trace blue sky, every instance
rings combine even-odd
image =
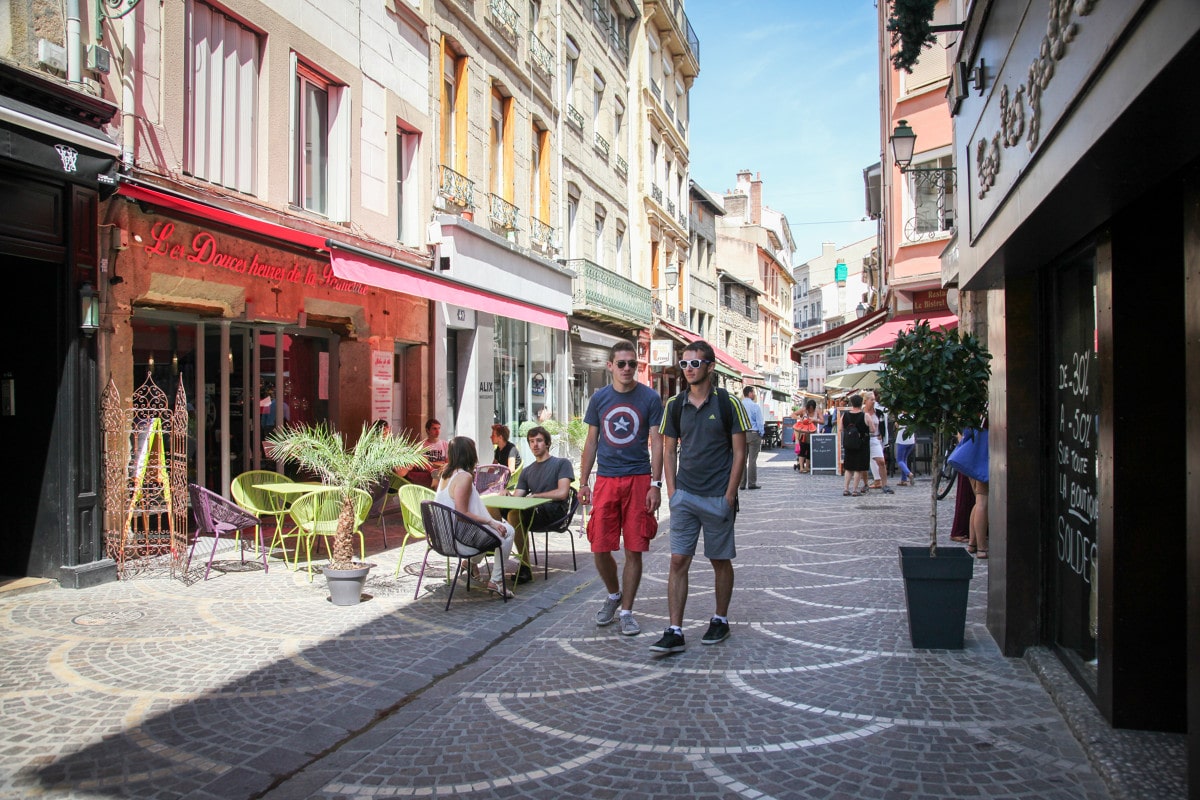
[[[714,195],[734,188],[738,170],[747,169],[763,178],[763,203],[787,215],[796,244],[796,265],[819,255],[822,241],[833,241],[840,247],[876,234],[876,223],[859,221],[865,215],[862,170],[880,159],[876,5],[868,0],[686,0],[686,11],[700,42],[700,73],[691,92],[689,177]]]

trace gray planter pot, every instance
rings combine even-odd
[[[911,643],[914,648],[931,649],[963,649],[969,586],[973,573],[974,558],[962,547],[938,547],[937,558],[930,558],[928,547],[899,547],[901,571],[904,579]]]
[[[363,564],[351,569],[334,569],[330,567],[323,567],[322,571],[326,578],[331,600],[334,605],[343,606],[349,606],[359,604],[366,578],[373,564]]]

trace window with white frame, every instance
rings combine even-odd
[[[498,87],[493,87],[491,94],[491,117],[489,135],[489,192],[510,203],[514,197],[514,144],[512,122],[514,101],[512,97],[504,96]]]
[[[564,74],[563,96],[568,106],[577,108],[575,100],[575,86],[580,54],[580,48],[569,35],[565,40],[566,60]]]
[[[954,226],[955,193],[952,155],[946,154],[916,162],[914,158],[913,167],[905,175],[907,186],[905,197],[905,215],[904,236],[909,242],[922,241],[949,235]]]
[[[606,82],[599,72],[595,72],[593,76],[593,129],[598,135],[601,130],[600,119]]]
[[[597,264],[604,266],[606,261],[604,245],[604,239],[606,220],[606,209],[601,205],[597,204],[595,210],[595,221],[593,247],[594,258]]]
[[[621,157],[625,157],[626,149],[623,142],[625,133],[624,128],[625,108],[624,104],[619,98],[615,98],[614,109],[613,140],[613,145],[616,155]]]
[[[290,197],[293,204],[336,221],[343,221],[349,218],[350,152],[349,140],[350,116],[350,94],[346,86],[336,83],[313,67],[303,62],[293,52],[292,135],[293,166]]]
[[[255,193],[260,58],[261,44],[259,35],[235,19],[198,0],[187,0],[185,19],[186,50],[184,171],[197,178],[250,194]]]
[[[580,199],[580,188],[574,184],[568,184],[567,214],[566,258],[580,258],[578,235],[578,218]]]
[[[623,222],[618,221],[615,226],[615,255],[614,272],[625,277],[630,277],[628,263],[626,258],[625,249],[626,227]]]
[[[418,196],[417,179],[419,172],[418,152],[420,137],[417,132],[402,126],[398,126],[396,136],[396,193],[397,239],[403,243],[415,245],[419,243],[418,235]]]

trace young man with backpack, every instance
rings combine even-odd
[[[668,582],[669,627],[650,649],[658,653],[678,653],[686,649],[682,627],[688,591],[688,573],[702,530],[704,534],[704,554],[713,566],[715,586],[715,610],[701,644],[717,644],[729,636],[728,611],[734,583],[732,560],[735,556],[734,525],[737,508],[737,494],[745,460],[747,430],[752,427],[741,402],[713,384],[715,354],[708,342],[696,341],[685,348],[678,366],[689,387],[686,391],[667,399],[662,426],[665,477],[671,515],[670,543],[672,552]]]

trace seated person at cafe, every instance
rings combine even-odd
[[[517,496],[524,496],[548,498],[549,502],[537,506],[530,512],[511,511],[508,516],[509,521],[517,531],[516,548],[520,556],[521,565],[516,579],[518,583],[523,583],[533,578],[524,556],[527,545],[527,530],[541,530],[560,519],[569,508],[571,485],[575,477],[572,463],[567,459],[550,455],[551,435],[545,428],[538,426],[530,429],[527,434],[527,441],[535,460],[524,466],[513,494]],[[530,521],[527,529],[523,523]]]
[[[501,423],[492,425],[491,441],[494,447],[494,459],[493,463],[503,465],[508,467],[510,474],[515,472],[517,468],[521,463],[521,457],[518,447],[510,441],[510,429]]]
[[[429,463],[427,468],[397,468],[393,471],[399,476],[411,482],[433,489],[434,478],[447,463],[447,442],[440,439],[441,423],[436,419],[430,419],[425,425],[426,439],[420,444],[424,449],[426,458]]]

